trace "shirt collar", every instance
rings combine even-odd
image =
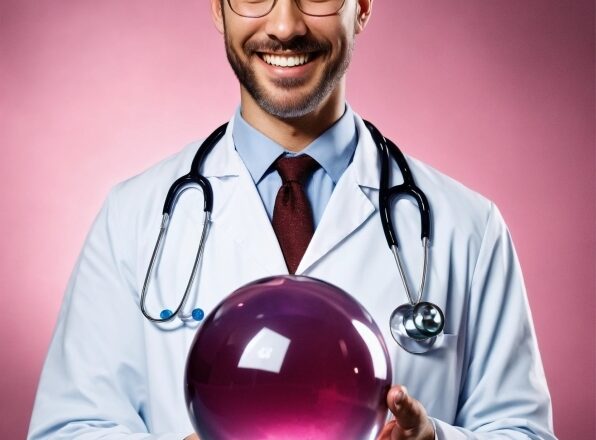
[[[347,104],[346,109],[341,118],[304,149],[298,153],[293,153],[286,150],[281,146],[247,123],[243,118],[239,107],[235,115],[232,135],[235,147],[246,166],[254,182],[258,183],[263,177],[273,162],[282,154],[294,155],[307,154],[317,161],[336,184],[351,161],[358,141],[358,136],[353,111]]]

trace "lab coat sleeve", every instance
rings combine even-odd
[[[468,306],[463,374],[463,384],[460,392],[458,410],[454,425],[435,419],[437,439],[442,440],[479,439],[554,439],[550,398],[538,349],[520,266],[509,233],[497,208],[492,205],[470,287]]]
[[[105,203],[93,225],[70,280],[40,380],[28,436],[30,440],[50,439],[55,440],[68,439],[89,440],[95,439],[110,440],[123,439],[180,440],[190,433],[166,433],[150,436],[142,414],[146,411],[145,360],[141,319],[135,319],[140,313],[132,280],[131,256],[134,246],[131,241],[133,236],[123,231],[112,194]]]

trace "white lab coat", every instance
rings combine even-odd
[[[374,317],[384,336],[393,364],[393,383],[406,384],[411,395],[421,401],[436,423],[438,439],[540,438],[553,440],[550,400],[535,337],[521,272],[508,231],[497,208],[488,200],[414,159],[408,158],[415,179],[429,199],[432,215],[432,242],[425,300],[439,304],[446,316],[445,338],[429,353],[415,356],[400,349],[390,335],[388,321],[394,308],[408,301],[392,255],[385,241],[378,212],[379,161],[375,145],[360,118],[356,117],[359,141],[352,163],[340,179],[297,272],[331,282],[353,295]],[[180,439],[192,432],[184,401],[183,378],[186,355],[197,326],[157,325],[140,316],[139,295],[159,228],[165,193],[176,178],[186,173],[199,144],[195,143],[145,172],[117,186],[110,194],[92,228],[70,280],[40,382],[29,433],[29,439]],[[237,154],[229,130],[207,159],[202,172],[212,183],[215,198],[211,226],[197,282],[189,302],[209,313],[224,297],[242,285],[265,276],[287,273],[280,247],[251,177]],[[174,309],[185,287],[202,228],[202,199],[199,191],[188,191],[180,199],[147,304],[155,316],[165,307]],[[412,286],[418,286],[422,265],[418,210],[414,203],[406,199],[396,202],[396,224],[404,263]],[[402,180],[396,165],[392,172],[395,182]]]

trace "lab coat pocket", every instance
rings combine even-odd
[[[438,372],[442,374],[449,370],[450,366],[457,364],[458,352],[458,335],[454,334],[442,334],[431,348],[426,353],[418,354],[414,354],[406,351],[400,347],[396,347],[395,363],[396,369],[396,379],[404,380],[420,376],[431,376]]]
[[[458,334],[443,334],[435,343],[429,352],[430,353],[434,351],[439,351],[456,350],[457,348]]]

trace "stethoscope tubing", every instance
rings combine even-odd
[[[140,308],[143,315],[152,322],[167,322],[178,316],[183,320],[192,320],[196,313],[203,313],[198,309],[193,310],[193,314],[188,316],[180,314],[185,305],[195,280],[199,264],[203,255],[213,207],[213,192],[210,182],[199,171],[206,157],[224,135],[228,124],[224,123],[220,126],[204,141],[194,157],[189,173],[179,178],[172,184],[167,193],[162,212],[162,220],[157,241],[153,251],[141,292]],[[159,318],[153,316],[146,310],[146,297],[150,282],[157,259],[162,249],[172,216],[179,198],[183,192],[196,186],[200,187],[203,194],[203,206],[204,216],[203,227],[199,244],[189,279],[182,298],[175,310],[163,309]]]
[[[203,192],[204,196],[204,212],[212,213],[214,197],[212,187],[208,180],[199,171],[205,159],[219,141],[225,134],[228,123],[225,123],[220,126],[204,141],[193,159],[189,173],[176,180],[170,188],[166,197],[162,213],[171,216],[176,203],[183,191],[190,187],[199,186]]]
[[[385,138],[375,126],[368,121],[364,120],[366,126],[370,132],[379,150],[381,157],[381,165],[379,199],[379,205],[381,213],[381,219],[385,236],[389,247],[395,246],[399,247],[397,238],[393,226],[392,206],[391,202],[394,198],[399,197],[410,196],[416,201],[420,213],[421,229],[421,239],[430,240],[430,210],[428,201],[425,195],[422,191],[415,183],[412,173],[402,152],[390,139]],[[397,162],[404,181],[402,184],[392,187],[389,186],[389,169],[390,155]]]
[[[425,285],[427,271],[430,236],[430,209],[428,201],[422,190],[416,185],[410,169],[402,152],[392,141],[384,137],[373,124],[365,120],[364,122],[380,152],[381,162],[379,197],[379,207],[382,226],[387,243],[395,259],[409,303],[398,307],[394,312],[390,320],[391,333],[398,344],[411,353],[422,353],[428,350],[434,343],[438,334],[442,332],[444,324],[444,316],[439,307],[427,302],[421,302]],[[141,294],[140,307],[144,317],[154,322],[166,322],[178,317],[184,321],[193,319],[198,320],[202,319],[203,313],[201,309],[194,309],[191,315],[187,316],[182,313],[197,274],[199,264],[202,259],[213,206],[213,191],[208,179],[199,173],[207,156],[224,135],[228,124],[226,122],[216,129],[200,146],[192,162],[190,172],[176,180],[169,189],[164,203],[160,232],[149,264]],[[201,237],[190,276],[183,297],[175,310],[163,309],[158,319],[146,311],[146,298],[154,268],[162,248],[177,201],[185,190],[199,186],[203,193],[205,215]],[[416,201],[420,215],[421,239],[424,250],[423,272],[417,298],[411,292],[399,254],[397,237],[393,226],[392,203],[394,199],[400,197],[411,197]],[[397,162],[404,182],[393,187],[389,187],[390,170],[389,166],[391,157]],[[399,316],[399,322],[393,323],[393,316]],[[430,324],[430,330],[423,325],[427,320]],[[432,322],[432,316],[437,317],[438,321]]]

